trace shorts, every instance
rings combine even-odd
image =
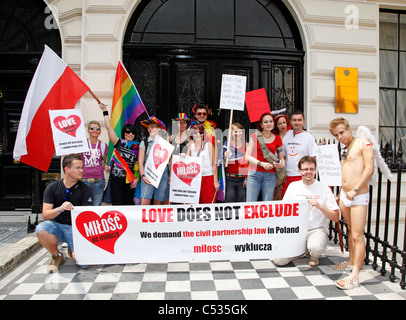
[[[147,185],[142,179],[141,184],[141,191],[140,193],[141,199],[152,199],[163,202],[169,199],[169,186],[168,181],[169,175],[169,171],[168,167],[166,167],[160,181],[160,183],[156,189],[153,185]]]
[[[341,189],[340,195],[340,199],[343,203],[345,207],[349,207],[358,205],[367,206],[369,205],[369,192],[367,193],[358,195],[353,198],[355,199],[351,201],[346,198],[346,193],[342,190]]]
[[[44,231],[55,236],[59,242],[57,243],[61,243],[66,242],[71,250],[72,251],[74,251],[73,242],[72,226],[70,225],[65,224],[61,224],[51,220],[47,220],[37,225],[35,231],[37,236],[40,231]]]

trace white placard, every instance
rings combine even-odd
[[[220,100],[220,109],[228,109],[233,110],[244,111],[244,106],[246,90],[246,83],[247,77],[243,76],[223,74],[222,77],[221,93]]]
[[[49,110],[50,119],[56,155],[59,156],[74,153],[81,153],[89,151],[84,123],[81,111],[80,109],[65,109],[63,110]]]
[[[319,174],[320,181],[324,184],[328,186],[342,186],[341,164],[339,158],[338,150],[336,144],[329,144],[327,145],[323,145],[317,146],[316,153],[317,167]]]
[[[172,163],[170,187],[170,192],[169,201],[172,203],[197,204],[199,203],[202,175],[202,159],[199,157],[185,157],[174,155],[172,158]]]
[[[151,149],[147,160],[145,164],[144,174],[156,189],[159,185],[160,181],[174,149],[174,146],[161,137],[157,135]]]

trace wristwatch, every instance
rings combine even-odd
[[[257,166],[260,167],[262,166],[260,165],[261,163],[261,161],[258,161]]]
[[[352,190],[358,193],[359,191],[355,186]]]

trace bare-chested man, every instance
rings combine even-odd
[[[331,133],[340,143],[344,144],[345,148],[342,152],[342,185],[339,206],[342,214],[348,226],[349,234],[348,238],[349,242],[349,260],[342,263],[334,267],[337,270],[345,270],[346,267],[353,266],[353,270],[348,277],[336,281],[336,286],[342,289],[350,289],[359,286],[359,273],[362,267],[365,256],[365,250],[364,229],[366,221],[368,204],[369,204],[369,190],[368,183],[374,171],[374,151],[370,141],[366,139],[359,138],[355,138],[352,133],[351,129],[347,120],[343,118],[336,118],[330,122],[329,127]]]

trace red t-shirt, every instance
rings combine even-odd
[[[253,142],[254,142],[253,153],[250,155],[262,162],[267,162],[267,161],[262,153],[262,151],[259,143],[258,142],[256,134],[255,133],[250,136]],[[270,143],[266,144],[269,150],[275,154],[277,158],[279,158],[277,155],[276,149],[282,147],[282,141],[280,137],[281,136],[275,135],[275,137],[272,143]],[[265,170],[264,168],[260,167],[257,166],[250,163],[249,170],[254,170],[264,172],[276,172],[274,167],[270,170]]]

